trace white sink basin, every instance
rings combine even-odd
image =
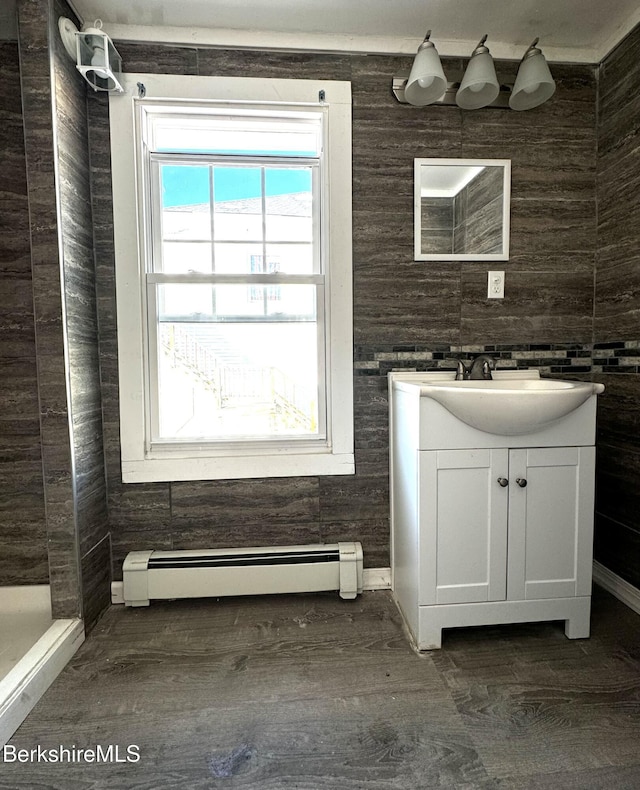
[[[536,378],[530,379],[479,380],[421,382],[421,395],[437,401],[456,417],[471,426],[485,432],[503,435],[517,435],[535,432],[560,419],[581,406],[590,396],[604,391],[604,385],[597,383]]]

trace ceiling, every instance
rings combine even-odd
[[[487,43],[494,57],[519,59],[534,38],[540,36],[540,45],[549,61],[597,63],[640,21],[640,5],[637,0],[451,0],[285,0],[133,0],[72,0],[72,5],[86,24],[102,18],[105,30],[114,40],[161,41],[193,45],[338,52],[342,51],[399,54],[414,54],[428,27],[432,29],[432,39],[442,56],[468,56],[483,34],[488,33]],[[0,37],[15,37],[15,0],[0,0]]]

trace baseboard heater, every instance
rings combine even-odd
[[[338,590],[342,598],[353,600],[363,589],[363,554],[360,542],[341,542],[336,544],[318,544],[276,547],[258,547],[241,549],[133,551],[126,556],[123,566],[123,596],[126,606],[148,606],[151,600],[325,591]]]

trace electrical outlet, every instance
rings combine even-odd
[[[499,299],[504,298],[505,275],[504,271],[488,271],[488,287],[487,296],[491,299]]]

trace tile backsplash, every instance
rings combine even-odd
[[[582,376],[605,372],[638,372],[640,363],[640,343],[619,342],[593,345],[584,343],[455,345],[437,344],[422,345],[356,346],[354,366],[356,376],[385,376],[391,370],[408,369],[420,371],[455,368],[451,361],[455,358],[470,359],[483,352],[495,358],[498,368],[539,368],[541,375],[577,375]]]

